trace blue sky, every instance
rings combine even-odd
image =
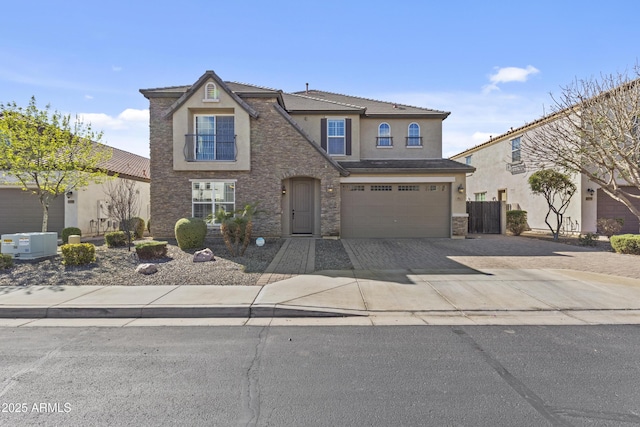
[[[552,103],[550,93],[558,94],[570,81],[630,70],[640,60],[638,6],[634,0],[610,0],[606,2],[550,1],[386,1],[213,1],[195,0],[143,2],[134,0],[101,2],[67,0],[63,2],[20,0],[3,5],[0,32],[0,101],[26,105],[33,94],[41,107],[47,104],[64,113],[78,114],[104,133],[103,142],[148,157],[148,103],[138,89],[192,84],[209,68],[225,79],[291,91],[303,90],[307,81],[311,88],[449,111],[451,115],[443,123],[443,155],[449,156],[542,116]]]

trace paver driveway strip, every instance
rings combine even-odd
[[[639,256],[612,253],[589,248],[523,237],[494,235],[479,235],[465,240],[447,239],[344,239],[343,243],[356,269],[371,270],[404,269],[420,271],[447,270],[457,270],[473,273],[487,269],[565,269],[598,273],[640,279],[640,260]]]

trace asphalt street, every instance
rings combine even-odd
[[[127,328],[66,327],[0,328],[0,426],[54,425],[77,426],[97,425],[150,426],[169,425],[202,426],[258,425],[263,426],[387,426],[392,425],[451,426],[620,426],[640,424],[640,327],[620,326],[482,326],[314,327],[133,327]]]

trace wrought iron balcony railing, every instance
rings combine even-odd
[[[409,147],[418,147],[422,146],[422,137],[420,136],[410,136],[406,137],[406,146]]]
[[[184,152],[185,160],[190,162],[199,161],[235,161],[237,156],[237,149],[235,135],[208,134],[186,134],[185,139]]]

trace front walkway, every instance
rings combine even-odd
[[[315,269],[315,238],[290,238],[286,240],[273,260],[255,284],[260,286],[287,279],[302,274],[311,274]]]

